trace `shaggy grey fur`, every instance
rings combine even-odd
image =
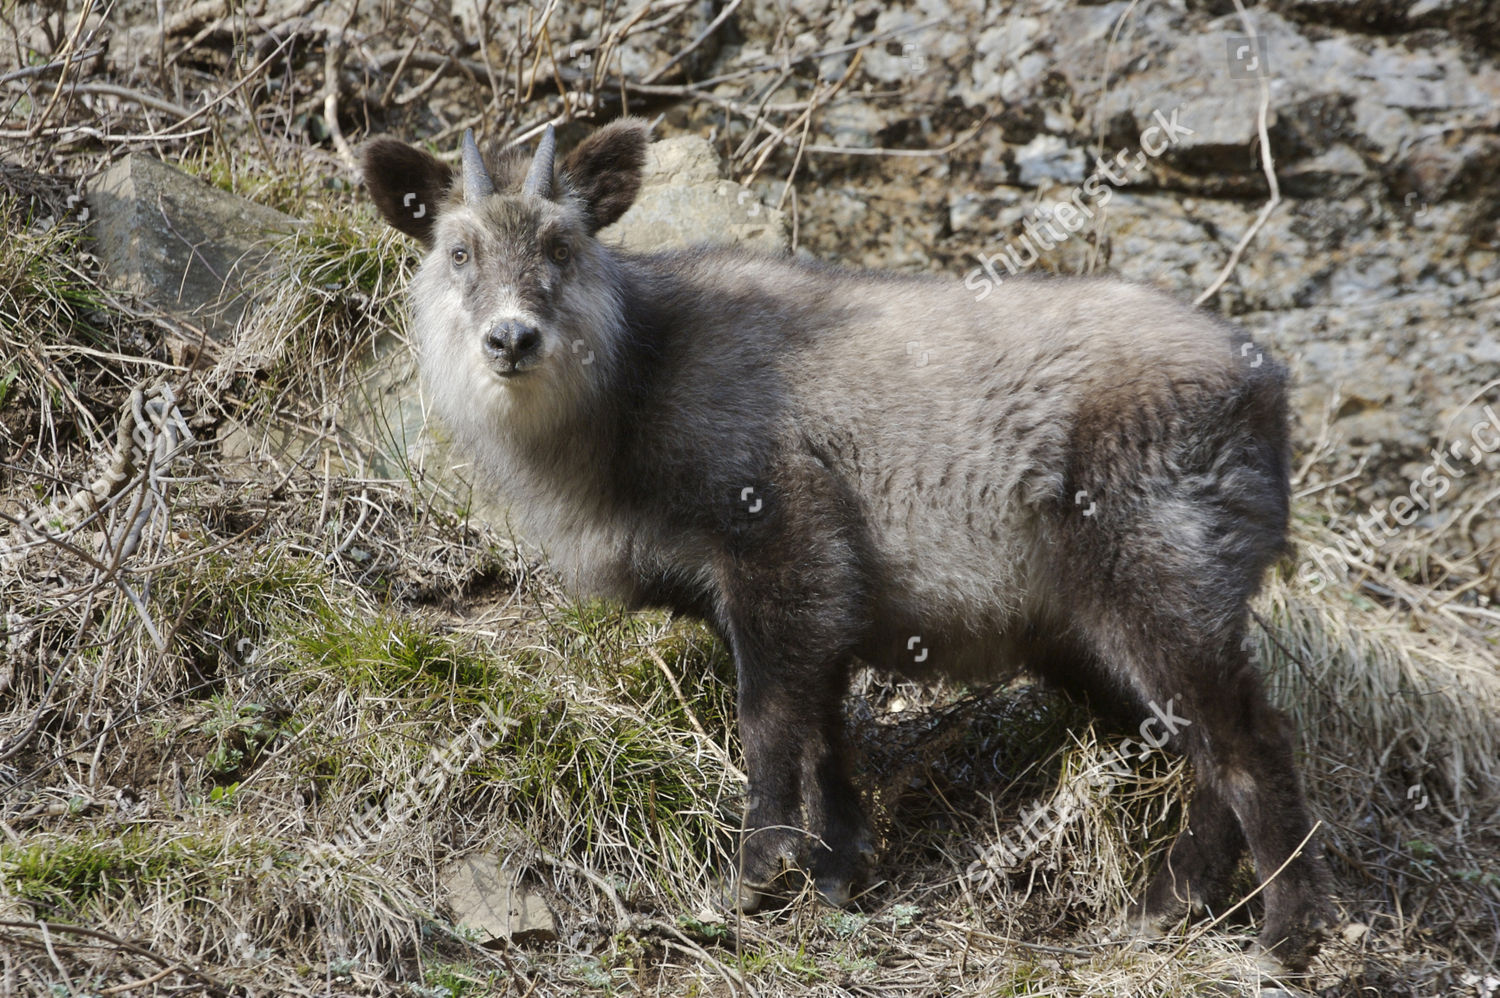
[[[1269,705],[1243,646],[1248,600],[1286,543],[1289,453],[1284,371],[1237,330],[1155,291],[1110,279],[1013,279],[979,302],[955,281],[853,271],[722,249],[638,255],[603,246],[593,235],[627,209],[637,191],[647,129],[628,119],[602,128],[572,152],[554,178],[550,147],[525,181],[520,156],[491,158],[483,181],[496,191],[467,203],[444,164],[397,141],[378,139],[365,149],[365,182],[388,221],[422,241],[428,253],[412,284],[413,329],[434,409],[479,474],[576,590],[702,616],[720,631],[737,662],[740,723],[752,788],[739,897],[752,906],[791,867],[807,868],[828,898],[845,900],[870,849],[865,818],[849,775],[840,705],[854,660],[916,676],[988,677],[1020,664],[1083,695],[1135,705],[1169,704],[1189,722],[1176,736],[1199,776],[1188,825],[1136,908],[1142,920],[1161,923],[1214,902],[1247,843],[1262,876],[1288,864],[1267,888],[1263,941],[1289,966],[1304,966],[1325,923],[1326,875],[1305,809],[1284,720]],[[437,207],[436,218],[410,219],[408,194]]]

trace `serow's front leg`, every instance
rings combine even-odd
[[[748,806],[732,896],[745,909],[754,910],[766,897],[798,893],[808,873],[824,898],[840,905],[849,898],[869,849],[866,821],[850,778],[841,702],[847,692],[852,651],[869,623],[857,530],[851,520],[851,508],[821,462],[791,456],[781,465],[760,511],[731,532],[716,571],[721,631],[731,646],[738,678],[739,721],[750,784]]]
[[[839,706],[848,669],[843,663],[833,663],[811,675],[774,675],[781,670],[740,667],[739,721],[750,783],[748,805],[735,882],[737,903],[746,911],[754,911],[769,898],[784,898],[799,891],[809,873],[821,898],[837,906],[846,903],[861,879],[871,852],[866,820],[857,793],[849,776],[843,719]]]

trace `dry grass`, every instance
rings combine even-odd
[[[130,556],[109,560],[138,478],[123,483],[100,512],[54,528],[9,556],[1,583],[7,609],[6,833],[0,856],[7,980],[24,989],[68,980],[94,991],[152,977],[224,988],[271,981],[280,993],[536,992],[866,993],[1175,994],[1247,987],[1254,905],[1145,950],[1110,941],[1112,920],[1179,823],[1185,774],[1181,759],[1149,758],[1108,788],[1088,785],[1120,742],[1063,701],[1026,686],[968,692],[891,687],[866,676],[849,708],[884,841],[878,883],[847,913],[799,903],[777,917],[727,922],[711,910],[740,807],[728,661],[700,626],[566,601],[493,525],[413,467],[405,479],[351,477],[348,466],[307,459],[256,467],[271,425],[317,427],[322,400],[348,383],[342,374],[309,379],[308,368],[347,372],[378,330],[400,331],[390,304],[405,260],[358,218],[326,230],[373,251],[330,280],[331,243],[313,239],[291,254],[301,269],[253,323],[244,349],[205,375],[188,416],[210,428],[225,408],[252,429],[248,460],[193,446],[174,458],[166,505]],[[1494,959],[1496,769],[1500,685],[1490,649],[1470,633],[1379,606],[1346,581],[1313,592],[1288,568],[1261,599],[1260,649],[1276,696],[1298,719],[1310,792],[1327,827],[1345,913],[1370,931],[1338,940],[1316,967],[1315,986],[1330,993],[1409,980],[1448,989]],[[551,900],[564,932],[558,945],[494,952],[475,947],[444,912],[442,868],[474,849],[502,854]],[[10,473],[6,511],[17,521],[67,496],[94,472],[79,442],[35,459],[74,478]],[[1020,861],[975,865],[1028,815],[1066,800],[1070,814]],[[459,772],[433,785],[421,779],[434,746],[462,745],[506,717],[493,747],[462,752]],[[96,335],[93,327],[58,325],[50,345]],[[21,425],[40,425],[36,402],[5,408]],[[1298,521],[1303,544],[1327,543],[1311,514]],[[97,407],[97,439],[111,440],[117,413]],[[50,271],[73,296],[91,287],[75,273]],[[373,834],[353,835],[361,812],[378,816]],[[310,362],[322,350],[347,364]]]
[[[774,916],[727,920],[712,909],[742,807],[730,664],[700,625],[567,600],[460,483],[427,474],[432,450],[398,454],[399,413],[360,421],[335,401],[376,391],[366,360],[404,357],[400,300],[409,254],[346,189],[320,189],[310,165],[334,155],[295,131],[327,103],[320,76],[268,89],[287,39],[327,51],[330,23],[264,32],[234,6],[181,29],[205,37],[182,79],[195,100],[244,83],[208,117],[209,134],[160,141],[203,177],[309,219],[282,249],[293,267],[211,369],[191,371],[171,363],[172,323],[102,289],[89,268],[66,182],[24,168],[5,172],[3,214],[14,231],[0,250],[0,952],[0,994],[207,993],[347,994],[1200,995],[1253,992],[1254,902],[1147,947],[1114,940],[1114,918],[1179,825],[1188,772],[1175,756],[1140,759],[1105,787],[1088,779],[1112,761],[1122,738],[1032,686],[923,691],[864,676],[847,706],[882,844],[877,880],[848,912],[797,902]],[[1317,962],[1310,988],[1324,994],[1478,994],[1472,976],[1500,960],[1500,676],[1494,615],[1472,600],[1487,566],[1446,551],[1441,537],[1408,536],[1408,547],[1314,587],[1288,565],[1259,601],[1258,649],[1276,698],[1296,717],[1309,793],[1326,829],[1348,931]],[[371,33],[344,60],[376,68],[334,100],[392,116],[464,76],[482,96],[471,108],[515,136],[579,98],[521,99],[557,55],[534,22],[491,51],[435,63],[405,35]],[[549,900],[561,924],[558,942],[487,950],[454,923],[440,883],[447,863],[472,851],[499,853]],[[595,75],[560,57],[562,92],[606,94],[623,84],[670,99],[724,100],[690,83],[627,81],[603,54],[642,31],[668,31],[689,5],[662,2],[594,28]],[[41,75],[24,128],[51,135],[76,176],[91,167],[78,94]],[[745,113],[734,162],[755,171],[804,132],[808,102]],[[1067,813],[1016,859],[992,859],[1029,814]],[[175,128],[169,111],[136,108],[102,123],[108,135]],[[1299,506],[1299,543],[1332,547],[1320,496]],[[206,63],[238,58],[228,83]],[[191,47],[171,33],[163,58]],[[1412,571],[1435,551],[1442,571]],[[453,765],[435,776],[434,749]]]

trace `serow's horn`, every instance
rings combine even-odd
[[[543,135],[523,186],[523,194],[533,194],[545,198],[551,198],[552,192],[555,149],[555,134],[553,125],[549,124]]]
[[[466,129],[462,149],[462,176],[466,203],[474,204],[494,193],[494,186],[485,166],[471,129]]]

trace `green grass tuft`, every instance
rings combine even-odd
[[[44,834],[23,845],[0,847],[0,878],[16,895],[32,902],[51,917],[87,919],[87,913],[99,906],[110,907],[147,893],[153,888],[167,888],[206,902],[216,894],[226,868],[241,871],[290,871],[294,865],[292,853],[279,852],[268,842],[242,838],[226,839],[203,833],[163,835],[160,829],[133,825],[116,836]]]
[[[485,699],[499,677],[495,662],[468,649],[411,619],[387,613],[368,619],[351,618],[329,612],[321,615],[316,627],[296,639],[297,647],[318,666],[328,670],[362,692],[426,698],[454,696]]]

